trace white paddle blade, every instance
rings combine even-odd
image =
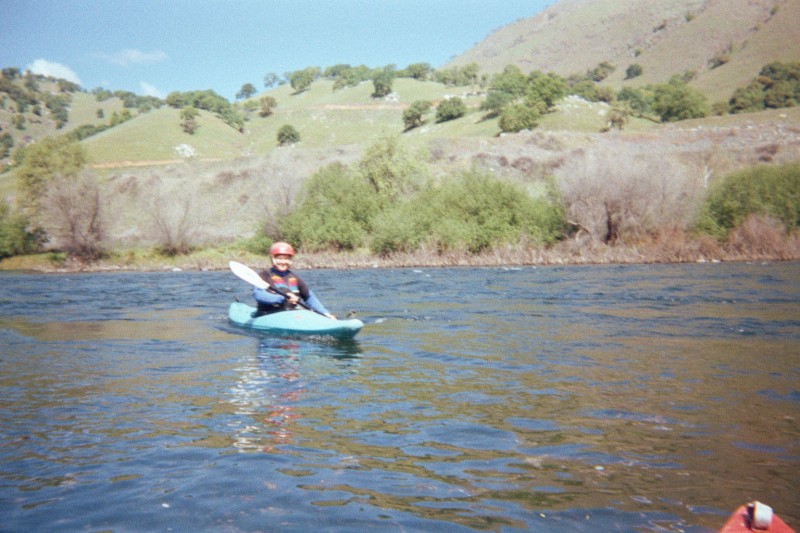
[[[264,289],[270,288],[269,287],[268,283],[263,280],[256,272],[244,264],[234,261],[230,261],[229,266],[232,272],[238,277],[256,287]]]

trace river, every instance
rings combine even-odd
[[[366,325],[353,342],[256,336],[230,326],[225,315],[229,301],[251,301],[249,287],[228,272],[53,274],[0,273],[0,531],[352,531],[370,529],[412,531],[713,531],[739,505],[758,498],[796,529],[800,521],[800,263],[720,264],[308,271],[301,273],[323,303],[340,316],[354,309]]]

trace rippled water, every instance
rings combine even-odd
[[[367,326],[352,343],[252,336],[227,324],[226,307],[235,298],[250,302],[249,289],[229,273],[185,273],[0,276],[0,531],[61,530],[164,531],[386,530],[703,531],[720,527],[733,508],[755,498],[767,503],[794,528],[800,524],[800,263],[485,269],[311,271],[304,276],[327,306],[342,315],[355,308]]]

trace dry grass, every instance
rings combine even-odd
[[[723,245],[708,237],[698,237],[678,229],[665,230],[632,244],[607,245],[585,236],[566,240],[546,249],[524,246],[498,248],[476,255],[461,251],[435,253],[425,250],[382,257],[373,256],[366,250],[345,253],[323,252],[299,254],[294,265],[299,270],[322,269],[342,269],[481,266],[496,267],[563,265],[673,263],[745,261],[800,261],[800,235],[787,233],[769,221],[748,221],[732,233],[730,241]],[[66,261],[51,254],[8,258],[0,261],[0,270],[12,270],[54,272],[77,271],[144,271],[175,270],[222,271],[228,269],[228,261],[235,260],[254,266],[267,265],[269,261],[268,257],[232,248],[202,249],[180,256],[170,257],[149,251],[118,252],[92,263]]]
[[[573,205],[572,218],[596,241],[602,241],[606,227],[604,200],[625,200],[621,229],[622,244],[632,245],[667,228],[685,229],[706,187],[726,173],[770,159],[774,164],[800,160],[800,128],[787,115],[769,114],[765,121],[687,127],[667,126],[649,131],[596,134],[538,131],[492,138],[435,139],[428,144],[430,174],[439,176],[456,173],[475,166],[524,184],[534,195],[543,190],[543,178],[554,176]],[[162,198],[177,209],[188,194],[192,194],[192,247],[215,246],[242,240],[271,227],[289,208],[303,180],[322,166],[335,162],[351,165],[362,155],[360,146],[344,146],[325,149],[287,148],[262,157],[210,163],[196,161],[148,169],[126,169],[104,179],[104,197],[110,198],[109,248],[122,249],[153,245],[157,240],[151,229],[152,198]],[[582,254],[567,254],[580,261],[605,261],[607,253],[588,250]],[[519,260],[539,260],[529,253]],[[371,264],[371,260],[357,259],[357,264]],[[453,262],[467,262],[471,259],[452,258]],[[672,252],[679,260],[684,254],[679,251]]]
[[[740,226],[731,231],[726,248],[731,257],[747,259],[776,259],[787,260],[796,259],[800,254],[800,238],[797,234],[787,235],[785,228],[780,221],[772,217],[760,215],[750,215]]]
[[[581,74],[605,61],[616,66],[616,71],[604,82],[616,88],[666,82],[671,76],[691,71],[699,75],[692,83],[715,101],[728,99],[735,88],[747,85],[758,73],[762,66],[772,61],[797,61],[800,56],[800,27],[796,22],[800,13],[800,3],[795,0],[675,0],[658,2],[650,0],[587,0],[580,2],[556,2],[535,16],[519,20],[493,32],[475,46],[452,60],[445,67],[462,66],[476,61],[488,73],[500,72],[507,64],[516,64],[526,73],[535,70],[563,75]],[[634,62],[643,67],[643,75],[625,81],[625,71]],[[711,59],[723,52],[729,56],[729,62],[720,67],[712,68]]]

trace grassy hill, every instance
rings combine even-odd
[[[693,84],[704,91],[712,101],[727,99],[735,88],[745,85],[756,76],[761,66],[772,61],[799,61],[800,54],[800,0],[672,0],[668,2],[654,2],[650,0],[561,0],[533,17],[521,20],[497,30],[476,46],[453,59],[447,66],[462,66],[476,61],[488,73],[499,72],[506,64],[516,64],[526,72],[537,70],[556,73],[563,76],[585,72],[604,61],[614,64],[617,70],[606,82],[616,87],[666,82],[672,75],[691,71],[698,74]],[[643,66],[643,75],[625,82],[625,71],[632,62]],[[727,54],[728,64],[711,69],[712,58]]]
[[[244,133],[240,133],[210,113],[203,112],[198,119],[199,128],[193,136],[181,130],[178,110],[165,108],[146,113],[129,122],[83,141],[95,165],[101,168],[122,167],[133,161],[173,162],[181,159],[174,147],[184,144],[190,144],[199,160],[232,159],[264,155],[277,149],[277,132],[284,124],[290,124],[298,130],[302,138],[297,147],[314,148],[367,143],[384,134],[403,134],[402,112],[412,102],[423,99],[439,102],[449,94],[460,96],[467,88],[449,88],[439,83],[400,78],[395,81],[393,98],[376,100],[371,97],[373,87],[370,81],[354,87],[333,91],[333,81],[320,79],[307,90],[295,95],[288,84],[254,97],[255,101],[268,94],[279,102],[273,114],[265,118],[253,112],[245,123]],[[463,98],[471,110],[464,119],[437,125],[432,111],[426,126],[408,133],[407,137],[435,138],[439,137],[496,135],[499,131],[495,121],[481,121],[482,115],[477,109],[481,99],[476,96],[468,96]]]
[[[538,14],[496,30],[479,44],[454,59],[447,67],[477,62],[484,73],[497,72],[508,64],[517,64],[525,71],[538,70],[555,72],[564,76],[584,72],[607,60],[617,68],[604,83],[617,87],[665,82],[673,74],[691,71],[698,73],[692,83],[715,101],[726,100],[735,88],[748,84],[763,65],[773,60],[800,61],[800,0],[674,0],[666,3],[647,0],[561,0]],[[291,124],[301,133],[300,147],[313,149],[347,145],[362,145],[385,133],[401,134],[410,141],[424,143],[432,140],[476,136],[490,139],[500,132],[496,120],[486,120],[478,109],[483,97],[471,95],[472,87],[451,88],[438,83],[402,78],[395,80],[391,99],[373,100],[371,81],[334,92],[331,80],[318,80],[308,90],[295,94],[287,84],[253,97],[254,102],[267,93],[279,102],[273,115],[265,118],[251,112],[242,134],[209,112],[198,117],[199,128],[193,136],[182,131],[178,111],[166,107],[136,116],[132,120],[83,141],[97,170],[176,163],[184,158],[177,150],[187,144],[198,161],[229,160],[271,154],[277,147],[277,131],[285,124]],[[113,113],[123,110],[119,97],[98,102],[93,94],[73,92],[68,124],[57,130],[51,117],[27,114],[28,124],[22,132],[12,127],[12,105],[0,110],[0,126],[15,137],[15,147],[43,136],[67,132],[82,125],[107,123]],[[423,99],[437,102],[450,95],[464,97],[470,112],[461,119],[437,125],[431,112],[425,126],[403,133],[402,111],[412,102]],[[564,107],[570,110],[545,117],[540,129],[598,131],[605,123],[604,110],[585,108],[582,117],[574,105]],[[642,76],[624,81],[626,67],[634,62],[643,67]],[[712,69],[708,62],[723,54],[728,62]],[[639,129],[655,127],[652,123],[633,121],[627,128]],[[41,92],[56,91],[55,83],[42,83]]]
[[[32,106],[24,113],[25,121],[24,129],[20,129],[14,126],[14,117],[19,114],[16,106],[12,99],[0,91],[0,99],[4,102],[0,106],[0,130],[11,133],[16,147],[32,140],[46,136],[67,133],[82,125],[94,125],[107,124],[114,112],[121,113],[123,109],[123,102],[118,98],[112,97],[99,103],[94,94],[78,91],[65,94],[70,98],[68,120],[61,128],[57,127],[56,121],[44,107],[44,98],[51,94],[62,94],[54,81],[39,81],[37,94],[39,100],[40,114],[36,114]],[[23,83],[20,79],[14,82],[22,87]],[[98,116],[98,110],[102,110],[102,116]]]

